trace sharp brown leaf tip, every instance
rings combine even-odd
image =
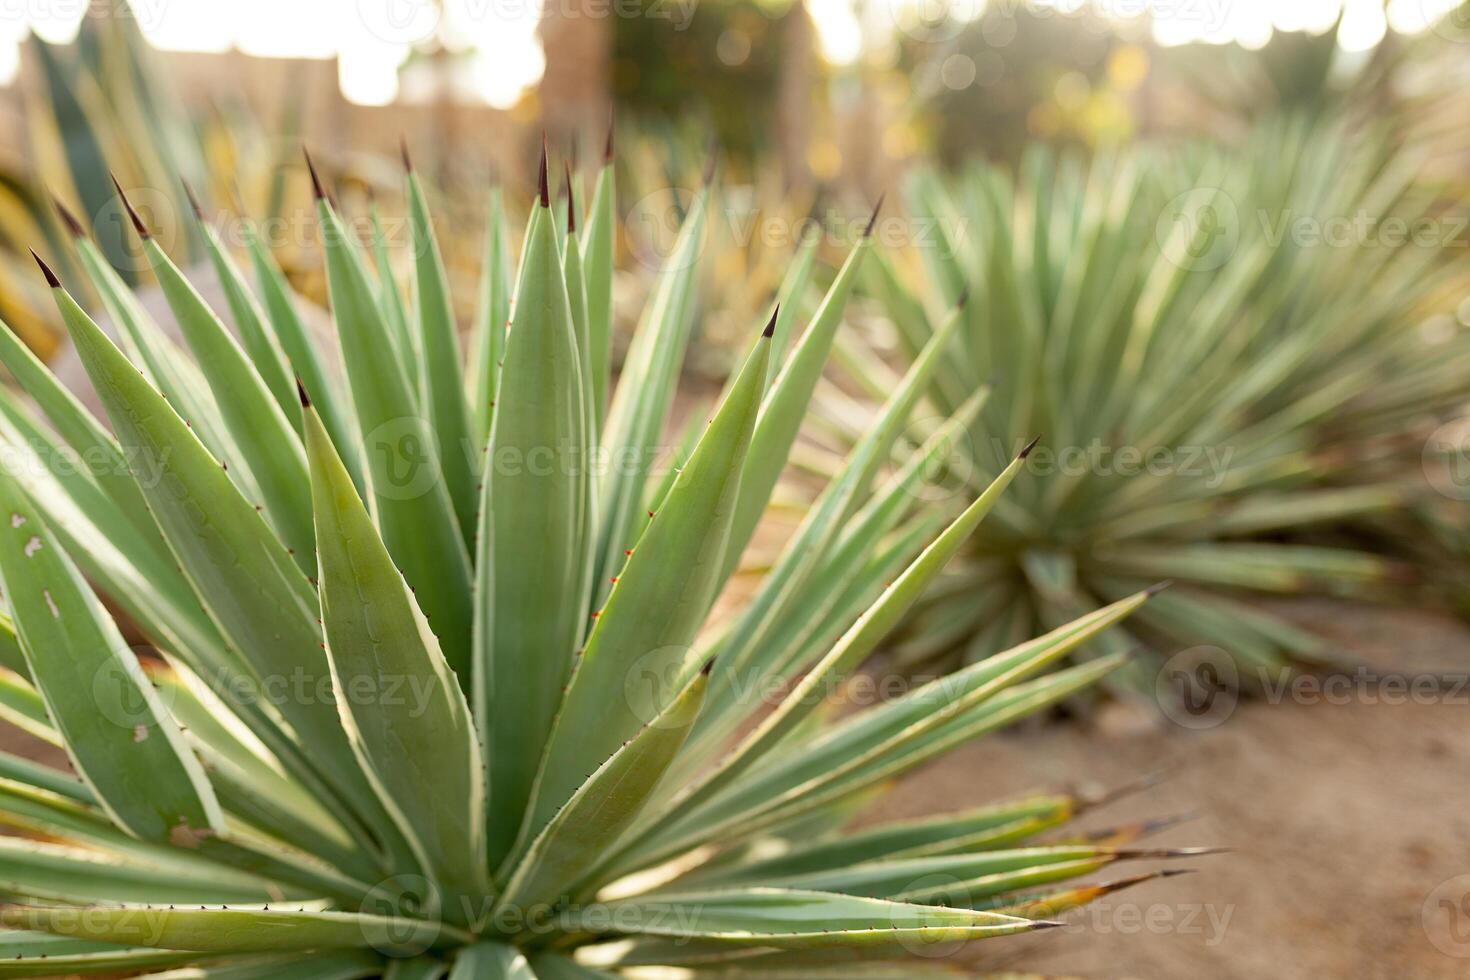
[[[180,182],[186,197],[195,216],[201,221],[205,220],[204,211],[190,184],[186,180],[181,178]]]
[[[403,165],[406,172],[412,173],[414,169],[412,163],[407,142],[405,137],[401,135],[399,148]]]
[[[604,152],[604,164],[611,164],[614,156],[614,132],[615,128],[614,117],[614,113],[610,109]]]
[[[1135,793],[1140,792],[1161,783],[1171,775],[1171,768],[1162,767],[1094,797],[1079,799],[1078,804],[1083,812],[1100,807]]]
[[[1096,886],[1099,896],[1111,894],[1121,891],[1139,884],[1154,880],[1165,876],[1165,872],[1153,871],[1100,883]]]
[[[299,376],[295,379],[297,391],[301,406],[308,409],[311,405],[311,401],[302,381]]]
[[[776,324],[779,315],[780,307],[779,302],[773,311],[769,320],[762,333],[762,337],[768,339],[773,337]]]
[[[550,203],[548,176],[548,152],[545,132],[543,130],[538,178],[538,188],[540,203],[543,208],[550,208]]]
[[[704,676],[709,676],[712,672],[715,661],[715,658],[712,657],[707,660],[701,669],[701,674]]]
[[[31,248],[30,252],[39,266],[50,288],[60,288],[61,285],[54,273],[35,251]]]
[[[1031,453],[1038,444],[1042,437],[1038,435],[1025,446],[1018,454],[1017,459],[1027,459]]]
[[[1036,930],[1065,927],[1066,923],[1060,921],[1050,920],[1034,920],[1031,927]]]
[[[1113,856],[1120,859],[1156,859],[1161,860],[1188,857],[1216,855],[1231,852],[1229,847],[1180,847],[1176,848],[1121,848],[1113,851]]]
[[[970,290],[967,284],[961,291],[956,300],[955,305],[957,309],[963,309],[967,304],[970,297]]]
[[[1165,580],[1148,587],[1145,591],[1145,595],[1149,597],[1155,596],[1169,588],[1173,585],[1173,580]]]
[[[316,200],[325,200],[327,196],[321,180],[308,149],[304,145],[302,151],[310,176],[313,188],[313,193]]]
[[[76,238],[84,238],[86,233],[78,219],[64,204],[60,199],[52,194],[52,203],[54,208],[71,235]]]
[[[575,198],[573,190],[573,182],[571,166],[569,162],[564,161],[566,191],[568,204],[567,221],[567,228],[568,234],[575,234],[576,230],[575,207]]]
[[[862,237],[871,237],[878,218],[886,198],[886,192],[880,195],[875,205]]]
[[[132,206],[115,174],[110,174],[115,189],[127,212],[135,230],[139,237],[146,240],[151,237],[149,231],[140,216]]]

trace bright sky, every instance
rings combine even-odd
[[[325,58],[340,56],[340,82],[347,98],[366,105],[391,102],[399,95],[398,69],[415,45],[436,35],[453,50],[472,50],[467,81],[491,106],[510,107],[543,75],[544,59],[535,31],[545,0],[276,0],[132,0],[143,34],[159,48],[198,51],[240,50],[259,55]],[[1405,33],[1418,32],[1457,4],[1457,0],[1389,0],[1386,17],[1382,0],[807,0],[824,56],[835,65],[853,62],[866,42],[880,40],[912,22],[914,10],[949,10],[961,19],[977,18],[989,3],[1063,10],[1086,8],[1119,19],[1153,13],[1155,38],[1166,45],[1201,41],[1262,46],[1275,30],[1325,30],[1346,7],[1340,43],[1350,51],[1373,47],[1389,27]],[[74,37],[87,0],[0,0],[0,83],[8,82],[17,70],[19,44],[30,29],[47,40],[63,42]]]
[[[345,95],[355,103],[385,104],[398,95],[397,70],[415,46],[436,35],[453,50],[474,50],[468,71],[476,91],[492,105],[508,107],[541,78],[545,63],[535,32],[545,0],[312,0],[130,0],[144,35],[157,47],[170,50],[223,51],[233,47],[247,53],[266,56],[317,58],[340,57],[340,80]],[[18,44],[31,29],[47,41],[64,42],[74,38],[87,0],[0,0],[0,81],[8,81],[17,68]]]

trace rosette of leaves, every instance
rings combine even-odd
[[[247,277],[208,220],[199,224],[230,304],[213,311],[134,215],[143,250],[183,334],[172,343],[84,236],[75,245],[118,333],[111,339],[43,263],[55,301],[106,413],[95,419],[6,331],[0,354],[27,395],[0,398],[0,577],[10,615],[0,623],[4,717],[66,750],[73,772],[0,754],[0,822],[22,835],[0,838],[0,977],[165,969],[162,978],[586,978],[669,964],[703,975],[878,976],[887,960],[1044,928],[1066,910],[1154,873],[1085,886],[1073,880],[1119,862],[1175,855],[1131,846],[1152,824],[1084,834],[1060,829],[1090,803],[1072,795],[1047,796],[843,834],[838,830],[899,774],[1084,688],[1120,666],[1122,657],[1058,668],[1067,652],[1146,602],[1143,590],[946,680],[838,719],[822,709],[957,551],[1022,468],[1018,458],[952,522],[918,506],[909,491],[932,446],[890,480],[874,479],[960,324],[943,327],[729,630],[704,628],[787,458],[872,238],[859,240],[808,324],[775,311],[675,468],[654,468],[686,343],[708,189],[697,192],[616,386],[607,361],[615,209],[609,168],[602,170],[580,233],[554,219],[543,154],[540,186],[514,270],[506,230],[492,207],[481,311],[461,352],[424,191],[407,177],[416,276],[410,301],[378,279],[319,182],[317,207],[336,332],[329,350],[310,345],[268,251],[251,237]],[[896,968],[909,977],[935,971],[933,958]]]
[[[1378,523],[1429,492],[1421,460],[1426,430],[1470,391],[1470,335],[1445,315],[1463,297],[1463,210],[1421,179],[1417,149],[1330,122],[1286,117],[1258,128],[1243,145],[1129,146],[1085,161],[1034,146],[1017,172],[979,165],[952,179],[924,173],[912,184],[912,221],[927,234],[896,260],[877,256],[868,282],[901,353],[918,358],[956,297],[968,292],[960,340],[947,351],[929,394],[940,415],[952,412],[983,387],[990,395],[951,457],[950,479],[982,485],[1013,456],[1017,431],[1044,432],[1045,441],[960,561],[921,602],[900,652],[911,661],[980,662],[1028,635],[1129,594],[1143,582],[1171,578],[1179,585],[1088,649],[1111,653],[1150,645],[1164,656],[1207,646],[1246,682],[1331,654],[1321,639],[1244,600],[1250,596],[1320,594],[1376,599],[1396,584],[1408,551],[1378,536]],[[884,361],[855,343],[844,364],[874,405],[893,383]],[[865,429],[871,412],[849,397],[828,405],[827,437],[846,446]],[[1156,670],[1141,661],[1131,678],[1152,693]]]

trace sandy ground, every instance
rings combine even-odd
[[[1400,704],[1390,687],[1366,688],[1349,698],[1283,698],[1280,703],[1246,703],[1213,729],[1149,732],[1108,721],[1055,725],[980,742],[913,777],[885,802],[885,816],[912,815],[970,805],[1035,789],[1117,786],[1162,765],[1172,771],[1165,783],[1088,816],[1084,826],[1101,827],[1135,819],[1194,811],[1199,817],[1156,838],[1161,845],[1230,845],[1231,854],[1183,861],[1198,874],[1145,884],[1092,909],[1072,913],[1068,928],[997,943],[996,965],[1066,976],[1129,978],[1428,980],[1470,977],[1470,691],[1445,683],[1438,704],[1419,697]],[[1409,611],[1352,608],[1344,604],[1308,602],[1287,606],[1294,620],[1320,628],[1385,672],[1470,671],[1470,629],[1452,620]]]

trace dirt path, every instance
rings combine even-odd
[[[1434,980],[1470,976],[1470,690],[1441,685],[1455,703],[1364,703],[1395,700],[1387,687],[1344,698],[1288,698],[1277,704],[1243,703],[1216,728],[1151,732],[1116,724],[1054,726],[982,742],[911,778],[887,803],[887,815],[920,814],[1063,785],[1113,786],[1163,765],[1174,770],[1166,783],[1088,817],[1085,826],[1102,827],[1132,819],[1195,811],[1199,817],[1156,838],[1163,845],[1231,845],[1234,853],[1182,862],[1200,870],[1196,875],[1145,884],[1092,910],[1073,913],[1070,927],[1005,943],[999,965],[1094,978],[1241,980]],[[1386,672],[1470,671],[1470,630],[1460,623],[1410,611],[1360,609],[1341,604],[1308,602],[1291,605],[1292,619],[1321,629]]]

